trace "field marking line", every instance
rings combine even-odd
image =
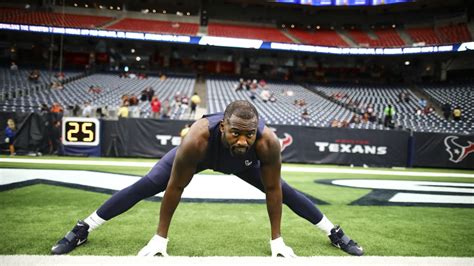
[[[158,265],[162,266],[169,265],[244,265],[267,266],[317,265],[334,266],[346,265],[367,266],[365,265],[378,266],[394,265],[415,266],[457,266],[474,265],[474,258],[470,257],[433,257],[371,256],[354,257],[352,256],[326,256],[302,257],[287,259],[282,258],[258,257],[165,257],[108,256],[49,256],[27,255],[13,255],[9,256],[0,256],[0,264],[5,266],[14,265],[116,265]]]
[[[317,168],[290,166],[282,166],[282,172],[316,173],[354,174],[371,175],[405,176],[432,177],[451,177],[470,178],[474,178],[474,174],[460,173],[454,173],[426,172],[404,171],[397,170],[397,171],[362,169],[351,169],[329,168]],[[43,164],[74,165],[108,166],[137,167],[143,167],[150,168],[156,163],[142,162],[107,161],[96,161],[74,160],[44,159],[30,159],[8,158],[0,158],[0,163],[20,163]]]

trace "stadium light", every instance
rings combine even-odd
[[[190,16],[190,12],[187,12],[187,16]]]
[[[88,4],[83,5],[87,8],[88,8]]]
[[[136,59],[137,62],[141,61],[141,57],[137,56]]]
[[[407,60],[407,62],[406,60],[404,64],[407,66],[408,66],[410,65],[410,61]]]
[[[156,13],[156,9],[153,9],[152,12],[155,13]]]
[[[78,4],[76,3],[74,3],[74,7],[78,7]]]
[[[132,48],[131,51],[131,53],[135,53],[135,49]]]
[[[163,14],[166,14],[168,12],[165,10],[163,10]]]
[[[127,66],[125,66],[124,69],[125,72],[128,72],[129,71],[129,67]]]
[[[109,9],[113,10],[114,9],[113,6],[109,6]]]
[[[320,27],[319,24],[318,26],[317,24],[316,29],[318,29],[319,31]]]
[[[117,10],[121,10],[122,9],[118,6],[117,5]]]

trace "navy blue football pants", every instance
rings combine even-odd
[[[175,157],[177,148],[175,148],[169,152],[152,168],[148,174],[130,186],[116,193],[110,198],[97,210],[97,214],[104,220],[108,220],[126,211],[142,200],[155,195],[161,192],[165,191],[171,174],[172,165]],[[282,187],[283,203],[285,204],[298,215],[307,220],[313,224],[317,224],[324,217],[321,212],[307,197],[287,184],[283,179],[282,182]],[[260,190],[264,193],[264,187],[261,180],[259,168],[251,168],[235,175],[241,179]],[[206,169],[197,169],[197,173]]]

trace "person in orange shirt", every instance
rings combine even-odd
[[[50,112],[51,112],[53,121],[62,120],[63,112],[63,108],[58,102],[54,102],[51,107]]]

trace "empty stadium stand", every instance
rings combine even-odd
[[[28,79],[29,74],[34,69],[25,69],[21,68],[16,71],[12,71],[6,68],[0,68],[0,100],[4,100],[21,96],[25,96],[33,93],[41,89],[48,87],[52,80],[56,80],[55,75],[57,72],[45,70],[39,70],[40,75],[38,81],[32,81]],[[64,80],[69,80],[67,79],[78,77],[84,73],[77,71],[65,71],[64,74],[65,75]]]
[[[390,28],[388,29],[376,29],[372,32],[373,38],[369,36],[368,32],[358,29],[351,29],[347,31],[350,37],[357,43],[361,46],[376,47],[396,47],[405,46],[405,43],[394,29]]]
[[[155,77],[150,77],[146,79],[141,79],[121,78],[117,75],[109,74],[96,74],[67,83],[62,90],[42,90],[27,96],[18,97],[4,101],[0,101],[0,111],[5,111],[32,112],[37,110],[40,105],[44,103],[50,106],[55,102],[60,103],[66,110],[68,106],[81,105],[89,101],[94,108],[106,106],[112,118],[116,115],[116,111],[120,105],[122,95],[134,95],[139,97],[142,90],[149,86],[155,90],[155,94],[162,101],[169,99],[171,104],[176,93],[190,97],[193,91],[195,79],[187,77],[169,77],[165,80]],[[136,110],[136,117],[148,117],[150,114],[150,105],[148,101],[140,102]],[[188,119],[187,113],[184,113],[184,109],[174,106],[170,114],[172,119]],[[102,88],[102,93],[96,94],[89,92],[90,85]]]
[[[435,112],[425,115],[417,115],[415,110],[420,108],[419,103],[419,99],[408,87],[400,86],[365,86],[335,85],[327,86],[316,85],[312,87],[328,96],[339,93],[341,93],[348,96],[338,100],[345,105],[350,101],[357,102],[362,109],[366,108],[368,104],[372,104],[374,108],[375,113],[381,121],[384,117],[383,112],[384,108],[389,104],[395,107],[396,113],[394,120],[397,126],[401,126],[404,128],[408,128],[418,132],[437,132],[460,133],[473,133],[472,122],[472,118],[457,122],[453,121],[447,121]],[[402,92],[408,93],[410,100],[408,103],[404,101],[400,102],[398,96]],[[448,90],[445,92],[445,97],[454,97]],[[473,98],[471,89],[470,99],[469,97],[465,100],[465,104]],[[471,110],[472,117],[472,107],[466,107],[466,111]],[[438,91],[445,91],[441,89]]]
[[[296,37],[301,43],[305,44],[316,45],[329,46],[346,47],[350,47],[339,35],[336,31],[332,30],[307,31],[296,29],[292,29],[288,31],[292,36]]]
[[[23,24],[57,26],[69,27],[86,28],[96,28],[114,19],[111,17],[67,14],[39,11],[31,11],[23,9],[4,8],[0,8],[0,22],[5,22]]]
[[[276,99],[276,102],[263,102],[259,96],[263,88],[257,88],[257,95],[255,100],[250,99],[250,92],[245,90],[239,91],[235,90],[239,82],[234,79],[209,79],[206,81],[208,90],[208,113],[224,111],[226,105],[235,100],[247,100],[251,102],[255,105],[261,116],[265,118],[268,124],[328,127],[334,119],[347,121],[355,114],[347,109],[327,100],[320,96],[298,85],[289,83],[267,83],[267,87]],[[378,125],[371,123],[360,125],[360,128],[368,128],[372,129],[381,128]],[[304,106],[295,105],[293,101],[303,99],[308,103]],[[303,109],[307,109],[310,117],[308,120],[302,119]],[[285,91],[292,91],[294,95],[290,96],[284,94]]]
[[[437,35],[434,29],[435,28],[423,28],[419,27],[421,28],[409,28],[405,29],[406,31],[409,35],[412,40],[416,43],[424,43],[427,45],[441,44],[442,42],[440,38]]]
[[[36,25],[57,26],[83,28],[104,28],[112,30],[116,30],[185,35],[198,35],[199,29],[199,24],[186,22],[153,20],[152,19],[122,18],[88,15],[84,15],[54,12],[36,11],[25,9],[0,7],[0,22]],[[351,46],[336,31],[332,30],[307,31],[298,29],[289,29],[288,32],[291,36],[287,36],[277,28],[271,27],[217,23],[210,22],[207,28],[207,32],[209,36],[257,39],[274,42],[285,42],[292,43],[291,35],[304,44],[343,47]],[[415,43],[422,43],[426,45],[459,43],[473,40],[466,23],[455,24],[433,27],[411,25],[399,31],[405,31]],[[341,33],[354,41],[358,46],[377,47],[399,47],[408,45],[394,28],[378,28],[372,30],[350,29]]]
[[[112,25],[108,26],[107,29],[117,30],[145,32],[160,33],[182,34],[187,35],[197,35],[199,28],[199,24],[190,23],[167,21],[151,20],[139,19],[125,18]]]
[[[277,29],[268,27],[247,26],[237,25],[231,25],[216,23],[208,23],[208,35],[213,36],[254,39],[258,39],[266,41],[279,42],[286,42],[290,43],[293,41],[290,39]]]
[[[473,124],[474,120],[474,85],[471,83],[460,83],[453,85],[421,85],[420,88],[426,93],[432,97],[441,105],[449,103],[453,109],[457,106],[461,107],[463,117],[458,126],[458,127],[462,127],[462,124],[466,124],[466,129],[469,129],[470,125],[470,131],[474,132]]]
[[[434,44],[448,44],[466,42],[472,41],[472,38],[470,34],[466,24],[457,24],[453,25],[447,25],[434,28],[435,27],[419,27],[407,28],[406,31],[413,40],[415,42],[423,42],[427,45]]]
[[[437,30],[441,37],[443,43],[454,43],[467,42],[472,40],[472,38],[470,34],[466,24],[458,24],[454,25],[450,25],[438,27]]]

